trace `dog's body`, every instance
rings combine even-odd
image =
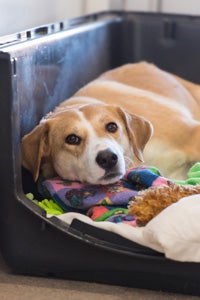
[[[33,173],[36,181],[41,167],[46,178],[57,174],[66,179],[75,180],[97,184],[106,184],[114,182],[123,176],[126,168],[131,165],[126,162],[132,161],[134,165],[143,160],[142,152],[152,133],[151,122],[154,128],[154,134],[144,150],[145,164],[157,166],[166,177],[174,177],[181,179],[193,162],[200,161],[200,87],[196,85],[161,70],[154,65],[143,62],[135,64],[129,64],[107,72],[81,89],[72,97],[56,108],[54,112],[49,114],[32,132],[24,137],[22,141],[22,165]]]

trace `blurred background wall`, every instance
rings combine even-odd
[[[164,12],[200,15],[200,0],[0,0],[0,36],[17,32],[48,23],[59,21],[99,11],[115,9],[126,10],[160,12]]]

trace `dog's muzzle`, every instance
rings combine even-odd
[[[111,148],[108,147],[108,148],[98,151],[95,160],[96,160],[96,164],[101,168],[101,177],[98,178],[98,183],[103,184],[110,184],[115,182],[122,178],[125,172],[125,167],[123,158],[120,153],[119,153]],[[102,171],[104,171],[103,177],[102,175]]]
[[[112,150],[108,148],[108,149],[100,151],[98,153],[96,157],[96,161],[98,165],[106,171],[108,171],[115,167],[118,161],[118,157]]]

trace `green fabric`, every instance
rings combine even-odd
[[[54,200],[50,199],[44,199],[41,201],[35,200],[33,194],[29,193],[25,195],[27,196],[28,200],[29,199],[46,211],[47,214],[58,215],[63,214],[65,212]]]
[[[117,208],[115,209],[110,210],[107,212],[102,214],[102,215],[95,219],[95,221],[99,222],[101,221],[105,221],[110,217],[112,216],[120,213],[121,215],[122,213],[126,214],[128,213],[128,209],[124,208]]]
[[[161,175],[162,176],[158,168],[151,166],[147,168],[149,169],[149,170],[153,172],[153,173],[157,175]]]
[[[173,180],[174,183],[184,185],[195,185],[200,184],[200,163],[198,162],[199,163],[195,163],[189,170],[187,174],[187,177],[189,177],[185,180]]]

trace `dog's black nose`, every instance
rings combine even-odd
[[[98,165],[102,168],[106,170],[108,170],[115,166],[116,165],[118,160],[118,156],[114,153],[113,153],[111,149],[108,148],[108,149],[101,151],[97,154],[96,161]]]

